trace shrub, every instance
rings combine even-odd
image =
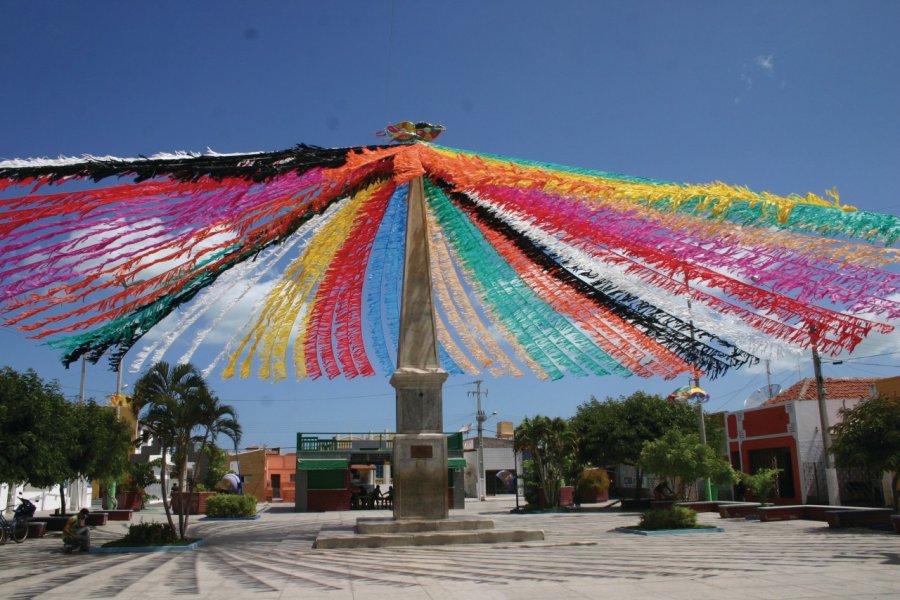
[[[663,509],[654,509],[644,512],[641,516],[638,528],[648,530],[689,529],[698,528],[697,519],[697,515],[695,511],[686,507],[672,506],[674,507]]]
[[[582,490],[592,490],[603,491],[609,489],[610,483],[609,477],[605,469],[601,468],[586,468],[581,473],[578,480],[578,487]]]
[[[166,545],[175,543],[179,541],[179,537],[171,526],[167,524],[154,522],[146,523],[143,522],[130,525],[128,532],[122,541],[130,545],[145,545],[149,546],[156,545]]]
[[[220,518],[250,517],[256,515],[256,509],[257,499],[251,495],[242,495],[218,494],[207,499],[206,504],[206,513],[207,517]]]

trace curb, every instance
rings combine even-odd
[[[251,517],[203,517],[196,520],[199,522],[221,522],[244,521],[250,521],[257,520],[261,519],[261,514],[256,515]]]
[[[725,529],[717,527],[713,527],[709,528],[685,529],[663,530],[645,530],[625,528],[615,528],[616,532],[647,536],[669,535],[702,533],[724,533]]]
[[[188,545],[180,546],[146,546],[124,547],[91,547],[89,553],[92,554],[110,554],[133,553],[164,552],[173,552],[192,551],[207,543],[203,538]]]

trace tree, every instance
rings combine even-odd
[[[204,455],[207,463],[206,470],[202,480],[203,485],[209,490],[215,489],[215,487],[229,471],[228,467],[229,463],[229,453],[225,450],[213,444],[209,444],[204,451]]]
[[[676,402],[668,402],[659,396],[637,391],[629,396],[616,399],[610,398],[600,402],[594,398],[579,406],[572,421],[579,439],[579,457],[583,462],[601,466],[620,464],[635,465],[638,469],[637,477],[636,498],[641,496],[643,473],[637,464],[645,442],[658,439],[667,431],[674,428],[685,432],[698,430],[698,419],[696,411],[690,406]]]
[[[161,472],[162,497],[169,524],[174,528],[171,506],[166,497],[167,492],[165,456],[175,456],[175,475],[177,479],[179,492],[190,491],[187,485],[187,465],[189,453],[196,449],[202,450],[222,434],[237,440],[241,431],[233,408],[219,403],[218,399],[211,393],[204,379],[193,365],[181,364],[171,367],[167,362],[160,362],[153,365],[135,384],[135,401],[141,408],[141,423],[154,435],[161,445],[164,460]],[[190,499],[180,502],[178,533],[181,539],[185,538],[189,517]]]
[[[67,438],[69,422],[65,415],[69,405],[56,382],[46,383],[31,369],[21,373],[5,366],[0,371],[0,481],[8,481],[11,490],[16,485],[27,482],[37,487],[49,487],[65,478],[67,470],[64,450],[70,442]]]
[[[900,483],[900,399],[880,397],[861,402],[852,408],[840,410],[841,422],[831,428],[833,439],[832,450],[837,465],[843,467],[859,467],[874,475],[878,475],[885,471],[891,472],[892,505],[895,513],[900,513],[900,493],[897,488]]]
[[[538,480],[544,495],[544,500],[550,507],[558,505],[560,488],[563,483],[563,475],[568,467],[567,463],[574,458],[577,448],[577,440],[575,432],[568,421],[559,417],[553,418],[538,415],[531,419],[526,417],[515,430],[514,445],[516,451],[527,452],[531,455]]]
[[[783,470],[778,468],[763,468],[756,471],[752,474],[743,472],[738,475],[741,482],[752,491],[755,499],[764,504],[776,493],[778,485],[778,476]]]
[[[132,431],[130,426],[118,418],[113,407],[97,405],[92,399],[83,404],[67,404],[64,419],[66,424],[67,438],[63,448],[65,471],[62,479],[72,480],[81,477],[103,481],[117,479],[127,468],[129,454],[133,448]]]
[[[724,460],[710,447],[701,443],[699,434],[682,432],[676,429],[672,429],[656,440],[645,442],[637,465],[644,471],[650,472],[671,480],[674,484],[677,496],[686,500],[688,487],[701,478],[707,478],[724,483],[733,481],[734,475],[730,464]]]

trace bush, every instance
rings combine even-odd
[[[605,469],[601,468],[586,468],[581,473],[578,480],[578,488],[581,490],[592,490],[603,491],[609,489],[610,483],[609,477]]]
[[[129,545],[141,546],[166,545],[172,544],[178,542],[179,538],[174,529],[168,524],[154,522],[146,523],[130,524],[128,532],[122,541]]]
[[[648,530],[689,529],[698,528],[696,511],[685,507],[673,506],[674,507],[663,509],[654,509],[647,511],[642,514],[638,528]]]
[[[220,518],[253,517],[256,513],[256,509],[257,499],[251,495],[242,495],[218,494],[207,499],[206,504],[206,513],[207,517]]]

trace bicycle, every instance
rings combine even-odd
[[[6,519],[0,511],[0,544],[5,544],[11,536],[16,543],[21,543],[27,538],[29,529],[29,522],[36,510],[36,506],[29,500],[20,496],[20,504],[14,511],[12,521]]]

